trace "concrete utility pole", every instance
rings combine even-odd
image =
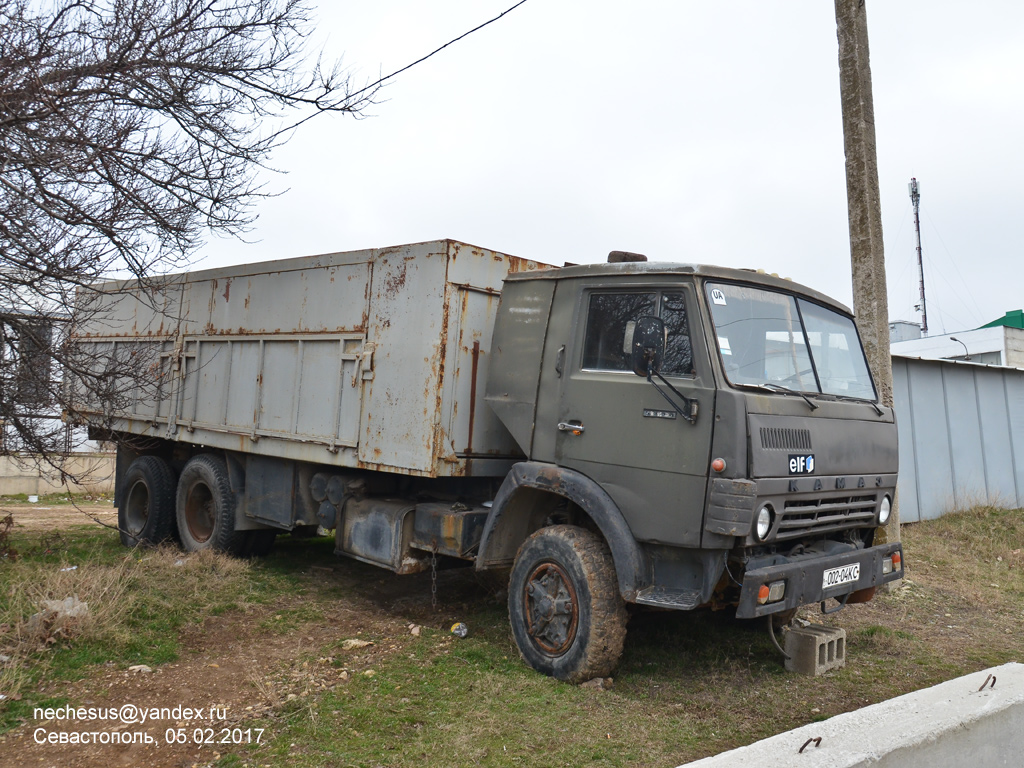
[[[883,249],[874,119],[865,0],[835,0],[847,183],[849,226],[851,250],[854,313],[878,393],[884,405],[893,406],[893,390],[888,321],[887,292]],[[894,505],[887,531],[890,542],[899,540],[899,509]]]

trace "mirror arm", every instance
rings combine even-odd
[[[653,366],[649,364],[648,368],[647,379],[680,416],[691,424],[695,423],[698,403],[695,399],[689,398],[680,392],[667,381],[660,373],[653,370]],[[681,399],[688,412],[681,409],[679,407],[652,378],[652,375],[658,377],[675,395]]]

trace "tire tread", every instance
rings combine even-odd
[[[159,544],[173,537],[176,532],[176,519],[175,506],[177,479],[173,470],[167,462],[159,456],[145,455],[135,459],[125,473],[123,495],[118,510],[118,526],[121,542],[125,547],[148,546]],[[138,479],[146,483],[149,496],[149,519],[138,537],[128,532],[126,517],[126,507],[129,501],[128,494]]]
[[[577,526],[557,525],[540,529],[524,541],[517,554],[509,591],[510,616],[522,658],[534,668],[568,682],[579,683],[597,677],[607,677],[619,663],[624,645],[628,615],[618,588],[618,582],[611,553],[606,543],[598,534]],[[569,547],[575,554],[583,571],[590,597],[589,616],[587,637],[577,636],[577,642],[582,642],[582,652],[577,654],[571,650],[549,665],[545,664],[539,667],[529,655],[531,648],[523,649],[528,640],[521,641],[515,626],[517,611],[513,604],[521,597],[514,583],[521,560],[538,556],[530,554],[534,550],[542,550],[550,546],[549,542],[559,542]]]
[[[207,453],[192,457],[182,471],[178,484],[176,506],[176,515],[182,544],[187,551],[196,551],[208,548],[236,555],[241,553],[247,542],[246,532],[235,530],[235,499],[230,487],[226,462],[219,456]],[[215,500],[216,518],[210,538],[205,542],[193,541],[185,519],[185,494],[196,473],[209,488]]]

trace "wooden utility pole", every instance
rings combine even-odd
[[[865,0],[835,0],[839,54],[840,79],[846,167],[854,310],[858,327],[879,396],[885,405],[893,406],[893,390],[888,321],[887,293],[882,233],[874,119]],[[899,540],[899,509],[894,505],[887,531],[890,542]]]

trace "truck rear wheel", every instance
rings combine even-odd
[[[518,551],[509,582],[509,609],[512,631],[522,657],[534,669],[559,679],[576,683],[610,674],[620,659],[625,639],[627,614],[620,594],[610,551],[600,536],[577,526],[559,525],[541,529],[528,538]]]
[[[244,534],[235,530],[235,500],[230,488],[227,467],[222,458],[209,454],[202,454],[191,458],[182,471],[177,488],[176,514],[180,538],[185,549],[190,552],[208,549],[239,555],[246,541]]]
[[[156,456],[142,456],[132,462],[123,479],[123,490],[118,507],[118,526],[122,544],[127,547],[159,543],[171,538],[175,531],[175,478],[173,469],[163,459]]]

